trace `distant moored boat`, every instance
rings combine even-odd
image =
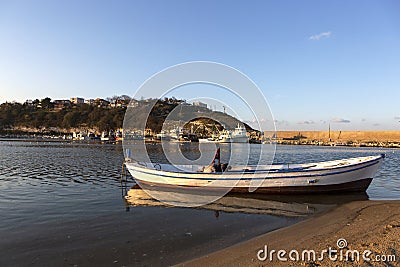
[[[246,133],[246,129],[238,124],[234,131],[230,131],[224,130],[220,135],[217,141],[221,143],[248,143],[249,141],[249,139]]]

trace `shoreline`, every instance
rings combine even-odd
[[[300,265],[311,266],[356,266],[360,265],[379,266],[400,266],[400,244],[398,239],[400,235],[400,200],[368,200],[347,203],[339,206],[325,213],[287,227],[276,230],[216,252],[176,265],[177,266],[258,266],[262,265],[279,266],[296,266]],[[317,254],[316,260],[296,261],[278,261],[275,252],[271,262],[268,257],[265,261],[260,261],[257,257],[257,253],[267,245],[268,254],[273,250],[284,250],[288,252],[294,249],[298,251],[307,250],[314,250],[318,253],[330,248],[338,250],[337,243],[342,237],[347,241],[348,246],[343,249],[345,254],[347,249],[357,250],[361,253],[366,250],[372,251],[370,258],[376,257],[376,255],[395,255],[395,261],[384,262],[367,262],[360,256],[358,260],[354,258],[350,261],[331,261],[327,255],[320,261]],[[265,256],[262,251],[260,256]]]
[[[400,143],[377,143],[355,144],[356,143],[349,144],[330,142],[317,143],[313,143],[293,141],[279,141],[274,144],[285,146],[300,146],[323,147],[333,147],[362,148],[370,148],[393,149],[400,149]],[[43,137],[35,137],[13,136],[15,137],[0,136],[0,141],[19,142],[50,142],[55,143],[88,144],[122,144],[122,140],[107,141],[95,140],[77,140],[57,138]],[[162,143],[158,140],[146,140],[145,143],[149,144]],[[196,143],[198,142],[179,141],[175,141],[181,143]],[[255,145],[263,145],[258,143],[249,143]],[[217,144],[221,143],[215,142]]]

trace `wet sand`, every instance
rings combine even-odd
[[[298,266],[400,266],[400,200],[393,201],[359,201],[348,203],[338,207],[331,211],[316,217],[285,228],[279,229],[244,242],[197,259],[180,264],[180,266]],[[318,253],[315,261],[306,260],[298,262],[289,260],[285,262],[278,261],[275,253],[271,262],[268,257],[265,261],[260,261],[257,256],[258,251],[265,248],[266,244],[268,248],[268,256],[271,250],[286,250],[287,254],[282,257],[288,258],[288,253],[294,249],[300,252],[300,259],[302,250],[307,249],[319,252],[330,247],[338,251],[329,253],[332,258],[338,257],[338,261],[331,261],[326,253],[323,260],[318,260]],[[395,255],[395,260],[388,262],[376,262],[376,255]],[[345,261],[346,250],[358,250],[361,254],[358,260],[350,254],[350,261]],[[339,249],[336,242],[343,237],[347,242],[347,247]],[[370,250],[372,255],[366,254],[371,261],[365,261],[361,255],[366,250]],[[343,260],[339,261],[341,252],[343,251]],[[259,256],[264,257],[263,252]]]

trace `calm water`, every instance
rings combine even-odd
[[[161,265],[175,263],[205,254],[209,252],[298,221],[296,218],[258,214],[227,212],[216,213],[210,210],[140,206],[132,207],[126,212],[125,203],[122,198],[119,180],[123,157],[121,145],[82,144],[51,142],[19,142],[0,140],[0,236],[1,266],[14,265],[86,265],[96,262],[96,265],[124,264],[145,265]],[[400,199],[400,151],[388,149],[349,148],[297,146],[277,146],[275,161],[279,163],[300,163],[383,153],[388,155],[367,192],[369,199]]]

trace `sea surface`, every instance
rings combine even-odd
[[[0,140],[0,266],[86,266],[90,265],[105,266],[115,265],[160,266],[182,262],[240,242],[275,229],[289,225],[345,202],[366,199],[400,199],[400,150],[390,149],[334,147],[300,146],[277,146],[274,162],[292,164],[385,153],[386,157],[366,194],[345,195],[322,197],[300,197],[228,196],[206,208],[188,208],[166,207],[139,193],[135,203],[127,203],[123,198],[126,188],[120,184],[121,169],[124,158],[122,144],[101,144]],[[185,145],[184,150],[190,151],[190,145]]]

